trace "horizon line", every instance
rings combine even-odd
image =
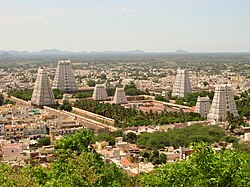
[[[59,52],[74,53],[110,53],[114,52],[117,53],[121,52],[120,53],[132,52],[137,53],[135,52],[142,53],[175,53],[180,54],[197,53],[250,53],[250,51],[191,51],[180,49],[178,49],[174,51],[146,51],[138,49],[124,50],[112,50],[98,51],[94,50],[84,51],[78,51],[62,50],[54,48],[44,48],[46,49],[34,50],[21,50],[5,49],[1,49],[0,52],[12,52],[10,51],[17,52],[26,52],[30,53],[43,52],[55,50]]]

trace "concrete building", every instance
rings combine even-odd
[[[38,106],[46,106],[55,105],[56,103],[53,93],[51,88],[49,79],[45,68],[39,68],[33,92],[32,96],[31,101],[32,104]]]
[[[22,143],[14,143],[12,144],[8,144],[3,146],[2,148],[3,156],[3,160],[8,162],[15,161],[20,161],[24,159],[29,159],[30,157],[30,155],[28,149],[28,145],[26,145]]]
[[[236,105],[234,99],[233,93],[231,89],[232,88],[227,85],[223,84],[221,85],[217,85],[215,90],[215,94],[213,100],[209,113],[207,117],[209,121],[225,121],[227,117],[227,112],[229,112],[235,116],[238,116],[238,112],[236,108]]]
[[[207,117],[208,114],[210,109],[211,103],[210,105],[210,100],[208,96],[206,97],[201,97],[199,96],[197,100],[195,112],[200,113],[201,116],[203,117]]]
[[[82,130],[83,128],[83,126],[77,121],[69,119],[59,119],[55,121],[55,124],[50,126],[50,135],[52,136],[59,135],[64,136],[70,134],[74,134],[78,131]],[[52,138],[53,140],[53,137]]]
[[[58,63],[56,71],[55,78],[53,84],[53,89],[57,89],[62,90],[66,92],[68,92],[77,91],[78,89],[75,78],[73,72],[70,60],[59,60]]]
[[[21,124],[19,126],[19,124],[17,125],[5,125],[5,138],[8,139],[20,139],[26,135],[27,133],[27,127],[25,125]]]
[[[43,135],[41,134],[46,135],[47,133],[47,129],[45,124],[29,123],[31,124],[28,124],[26,128],[27,128],[27,134],[30,135]]]
[[[93,100],[99,101],[103,101],[108,99],[108,97],[105,85],[103,84],[96,84],[93,94]]]
[[[177,73],[173,86],[172,96],[175,97],[175,96],[180,97],[185,97],[187,94],[192,92],[191,84],[190,81],[189,76],[187,70],[183,70],[179,69],[178,68]]]
[[[116,88],[116,90],[113,101],[114,104],[124,104],[128,103],[124,89],[125,88]]]

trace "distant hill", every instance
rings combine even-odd
[[[175,53],[182,54],[188,54],[190,52],[180,49],[179,49],[175,51]]]
[[[6,58],[14,56],[8,52],[3,52],[0,56]]]
[[[141,50],[123,51],[95,51],[87,52],[83,51],[79,52],[63,51],[56,49],[43,49],[45,50],[31,52],[23,51],[16,51],[12,50],[6,51],[0,51],[0,55],[4,53],[9,53],[11,55],[61,55],[78,54],[132,54],[145,53],[145,52]]]
[[[59,54],[72,53],[67,51],[62,51],[55,49],[45,49],[43,50],[42,50],[38,52],[34,52],[32,53],[43,54],[50,54],[48,55],[55,54]]]

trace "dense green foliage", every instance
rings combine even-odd
[[[195,153],[187,160],[181,161],[176,163],[163,165],[155,169],[150,173],[143,173],[136,177],[129,176],[123,171],[113,164],[104,163],[99,155],[89,147],[93,137],[93,132],[83,130],[73,135],[66,136],[56,144],[56,153],[57,157],[56,161],[52,162],[48,168],[37,166],[30,166],[22,168],[14,167],[0,163],[0,184],[4,187],[26,187],[35,186],[54,187],[65,186],[72,187],[93,186],[100,187],[104,186],[129,187],[133,186],[137,187],[150,186],[226,186],[249,186],[250,168],[249,162],[250,158],[249,154],[229,150],[225,150],[219,153],[214,153],[211,147],[204,144],[194,145]],[[151,151],[149,152],[143,152],[141,156],[155,164],[164,163],[166,160],[166,155],[158,153],[160,151]],[[114,135],[120,136],[121,132],[115,132]]]
[[[131,132],[127,133],[124,137],[125,141],[129,142],[130,143],[135,143],[137,140],[137,135],[135,133]]]
[[[166,132],[144,133],[140,135],[139,136],[136,143],[141,146],[153,149],[157,149],[166,147],[167,146],[172,146],[176,147],[183,146],[187,146],[194,142],[204,142],[211,143],[221,141],[226,141],[230,142],[235,141],[235,139],[230,137],[230,138],[225,135],[225,133],[220,127],[216,126],[215,126],[214,126],[192,125],[181,129],[176,129],[170,130]]]
[[[166,163],[167,159],[167,158],[166,154],[162,153],[161,154],[158,150],[155,150],[151,151],[145,151],[141,152],[141,156],[145,159],[146,162],[152,162],[152,164],[157,165]]]
[[[92,96],[93,92],[76,92],[78,93],[74,93],[73,96],[75,98],[87,98]]]
[[[155,100],[159,101],[168,102],[170,100],[166,99],[166,97],[160,95],[156,95],[158,96],[155,96]]]
[[[0,106],[2,106],[4,102],[4,98],[3,94],[0,94]]]
[[[23,90],[11,90],[10,89],[9,94],[17,98],[19,98],[23,100],[27,101],[31,100],[33,90],[29,89],[25,89]]]
[[[5,105],[10,104],[14,105],[16,102],[13,101],[8,99],[5,99],[3,103]]]
[[[64,91],[57,89],[53,89],[53,92],[55,99],[62,99],[63,97]]]
[[[246,142],[242,143],[238,143],[234,145],[235,149],[238,151],[244,152],[250,154],[250,142]]]
[[[198,187],[203,186],[220,186],[227,187],[250,186],[250,179],[249,181],[250,174],[250,165],[249,161],[250,157],[249,155],[229,150],[222,151],[221,153],[215,153],[211,147],[204,144],[202,144],[194,147],[195,153],[188,160],[179,162],[173,164],[169,164],[163,165],[156,169],[152,172],[148,174],[142,174],[139,179],[141,186],[180,186],[194,186]]]
[[[236,101],[237,108],[240,116],[243,117],[245,116],[246,117],[249,119],[250,119],[250,96],[247,96],[247,98],[243,98]]]
[[[78,154],[79,154],[82,152],[88,152],[90,151],[88,146],[91,142],[94,136],[94,133],[90,131],[89,131],[81,130],[83,131],[78,131],[73,135],[69,135],[65,137],[56,144],[55,147],[57,150],[61,150],[72,153],[74,152]]]
[[[241,126],[241,125],[244,126],[245,126],[245,124],[242,117],[240,116],[235,116],[229,112],[227,112],[227,117],[228,127],[231,132],[234,132],[234,128],[235,129]]]
[[[100,134],[94,137],[93,140],[94,140],[93,143],[95,143],[95,141],[101,142],[104,141],[108,142],[110,146],[114,146],[115,144],[115,138],[114,140],[115,137],[110,134],[106,133],[101,133],[103,134]]]
[[[89,80],[88,79],[87,84],[89,87],[94,87],[96,84],[97,83],[93,80]]]
[[[100,103],[96,101],[81,100],[79,100],[74,103],[75,107],[85,110],[114,119],[115,121],[115,126],[120,127],[137,126],[160,125],[161,125],[180,122],[195,121],[203,120],[198,113],[190,113],[172,112],[158,113],[148,112],[144,112],[139,110],[137,111],[133,109],[129,108],[123,108],[125,107],[119,105],[111,104]]]
[[[23,168],[12,168],[8,165],[0,164],[0,180],[1,186],[7,187],[12,186],[24,187],[37,186],[53,187],[60,186],[74,187],[91,186],[95,186],[99,187],[104,186],[133,186],[133,178],[129,177],[120,169],[113,164],[107,164],[102,161],[100,155],[89,149],[89,145],[93,137],[93,133],[88,131],[84,131],[78,132],[74,135],[69,135],[58,142],[56,147],[58,156],[56,161],[53,162],[48,169],[37,166],[31,166]]]
[[[195,106],[197,101],[198,96],[204,97],[208,96],[210,100],[212,100],[214,95],[214,92],[202,91],[203,92],[199,92],[189,93],[186,97],[182,98],[179,97],[174,99],[176,99],[176,104],[191,106]]]
[[[50,145],[51,141],[50,143],[50,137],[46,137],[38,139],[38,146],[45,146]]]
[[[129,83],[131,84],[127,84],[124,89],[127,96],[128,95],[132,95],[130,96],[136,95],[140,95],[149,94],[145,92],[138,89],[134,83]]]
[[[114,87],[107,87],[106,89],[108,96],[114,96],[115,94],[115,92],[116,88]]]
[[[63,102],[59,107],[60,110],[64,110],[70,112],[72,111],[72,107],[68,100],[64,100]]]

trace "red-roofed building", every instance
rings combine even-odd
[[[129,168],[130,167],[131,168],[138,167],[138,163],[134,163],[130,162],[126,157],[121,159],[120,158],[120,162],[124,167]]]

